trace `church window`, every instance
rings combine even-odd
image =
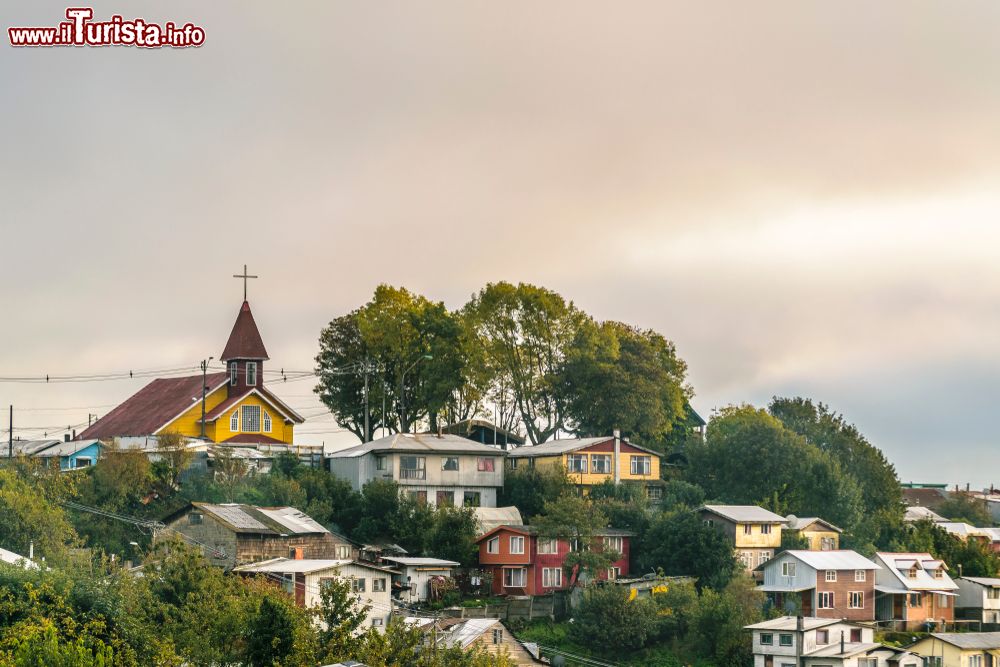
[[[260,432],[261,428],[261,408],[257,405],[243,405],[242,410],[243,432]]]
[[[230,374],[230,384],[234,386],[237,384],[238,370],[238,366],[237,362],[230,362],[229,366]]]
[[[230,418],[230,430],[233,432],[239,431],[239,411],[234,411]]]
[[[246,382],[248,386],[256,386],[257,382],[257,362],[247,362],[246,368],[247,376]]]
[[[271,417],[269,413],[265,411],[263,414],[263,431],[269,433],[270,433],[272,428]]]

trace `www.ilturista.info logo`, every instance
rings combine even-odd
[[[148,48],[180,48],[201,46],[205,40],[205,29],[191,23],[178,26],[173,22],[168,22],[163,25],[148,22],[140,18],[125,20],[121,15],[113,15],[109,21],[93,21],[93,8],[74,7],[66,9],[66,20],[53,27],[9,27],[8,32],[11,45],[17,47],[90,46],[134,46]]]

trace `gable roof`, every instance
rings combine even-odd
[[[962,649],[996,649],[1000,648],[1000,632],[970,632],[966,633],[931,633],[931,637],[952,645]]]
[[[58,441],[52,445],[36,452],[33,456],[40,458],[51,458],[72,456],[77,453],[96,444],[100,445],[100,441],[96,439],[89,439],[87,440],[76,440],[68,442]]]
[[[929,519],[933,521],[945,521],[944,517],[938,514],[929,508],[918,505],[911,505],[906,507],[904,517],[904,521],[913,522],[925,519]]]
[[[77,439],[107,439],[124,436],[141,436],[152,435],[177,418],[201,400],[203,375],[156,379],[79,434]],[[209,393],[216,391],[228,382],[228,373],[209,373],[205,378]]]
[[[933,591],[945,591],[954,590],[959,588],[945,571],[946,567],[942,561],[936,559],[928,553],[896,553],[878,552],[875,557],[886,565],[887,569],[904,590]],[[903,569],[907,571],[916,565],[916,577],[911,578],[902,573]],[[931,575],[926,570],[942,569],[942,578],[936,578]]]
[[[276,507],[268,508],[242,504],[217,504],[193,502],[186,507],[164,519],[164,523],[169,523],[193,510],[197,510],[213,518],[235,532],[242,534],[279,535],[300,535],[332,533],[306,514],[293,507]]]
[[[703,505],[696,511],[707,511],[734,522],[745,522],[760,523],[783,524],[787,522],[785,518],[761,507],[749,505]]]
[[[789,515],[785,518],[787,522],[786,527],[790,530],[803,531],[813,524],[820,523],[827,527],[831,531],[839,533],[844,532],[840,528],[829,522],[819,517],[797,517],[793,515]]]
[[[974,577],[960,577],[958,581],[967,581],[987,587],[1000,587],[1000,578]]]
[[[520,458],[560,455],[614,440],[614,436],[599,436],[601,437],[575,438],[552,440],[537,445],[517,447],[509,452],[509,457]],[[661,453],[638,446],[623,437],[620,443],[661,458]]]
[[[248,302],[244,300],[220,360],[224,362],[233,359],[267,360],[269,358],[251,311]]]
[[[479,454],[485,456],[503,456],[507,453],[495,448],[477,443],[464,437],[450,434],[427,434],[397,433],[370,442],[330,453],[326,458],[345,458],[358,457],[370,453],[376,453],[388,451],[426,453],[430,452]]]
[[[396,573],[393,570],[368,563],[345,559],[293,559],[280,557],[264,561],[234,567],[233,572],[260,573],[299,573],[308,574],[341,567],[349,565],[382,572]]]
[[[745,626],[744,629],[757,630],[795,630],[797,627],[797,618],[794,616],[784,616]],[[854,622],[837,619],[827,619],[815,617],[804,617],[802,620],[804,630],[810,630],[834,624],[845,624],[860,627],[860,624]]]
[[[288,419],[299,424],[303,423],[305,419],[267,389],[263,387],[252,387],[240,395],[230,396],[205,414],[205,422],[215,421],[233,406],[249,396],[255,395],[275,409]]]
[[[782,556],[789,556],[795,558],[816,570],[875,570],[880,568],[877,564],[852,550],[811,551],[807,550],[788,550],[758,566],[758,569],[765,569],[770,563],[777,562]]]
[[[524,535],[537,535],[539,532],[536,527],[528,525],[517,525],[505,524],[496,527],[480,536],[476,541],[477,543],[501,531],[506,531]],[[627,530],[615,528],[603,528],[594,532],[594,537],[633,537],[635,533]]]

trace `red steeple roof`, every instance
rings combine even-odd
[[[235,359],[267,360],[269,358],[247,301],[244,301],[241,308],[227,343],[220,359],[224,361]]]

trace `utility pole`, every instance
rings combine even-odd
[[[206,422],[205,424],[206,410],[207,384],[207,371],[208,363],[215,357],[209,357],[208,359],[201,362],[201,368],[203,372],[203,382],[201,408],[201,438],[206,439]],[[243,273],[247,273],[245,269]]]
[[[13,459],[13,405],[10,405],[9,412],[9,453],[9,458]]]
[[[369,418],[369,363],[366,357],[364,369],[364,407],[365,411],[364,420],[364,441],[366,442],[370,441]]]

